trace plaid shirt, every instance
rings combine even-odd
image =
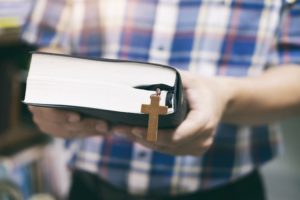
[[[68,50],[73,54],[95,57],[118,58],[153,62],[172,65],[177,68],[209,76],[254,76],[259,74],[268,67],[288,63],[300,63],[300,3],[286,0],[76,0],[72,1],[62,0],[38,0],[36,7],[24,28],[23,38],[28,42],[41,46],[57,45]],[[278,136],[278,126],[274,125],[251,127],[243,127],[227,124],[220,124],[217,131],[213,145],[207,153],[201,157],[185,156],[172,156],[153,151],[120,136],[96,137],[69,142],[67,146],[74,153],[69,165],[97,174],[103,179],[116,187],[124,189],[133,194],[181,194],[214,187],[227,183],[245,175],[277,155],[280,150],[280,140]]]

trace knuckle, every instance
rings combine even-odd
[[[46,112],[49,114],[55,115],[58,114],[59,111],[55,109],[51,108],[45,108],[41,111]],[[61,112],[63,112],[62,110]]]
[[[63,125],[63,129],[64,129],[68,132],[74,132],[78,131],[78,127],[72,124],[69,124],[67,123]]]
[[[86,120],[88,121],[84,122],[84,126],[89,130],[95,130],[96,132],[96,122],[93,120]]]
[[[213,122],[211,121],[207,123],[205,127],[205,131],[209,132],[213,132],[215,130],[216,126],[217,125]]]
[[[54,109],[46,109],[48,110],[45,110],[44,109],[43,114],[48,116],[46,117],[50,119],[49,120],[55,121],[58,122],[63,122],[65,120],[66,116],[64,113],[66,111],[62,111]]]

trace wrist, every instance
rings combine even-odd
[[[222,121],[226,123],[231,123],[243,125],[252,125],[256,124],[258,125],[262,123],[262,121],[256,119],[260,112],[264,110],[267,106],[264,102],[266,102],[266,98],[269,98],[268,94],[263,85],[258,83],[256,78],[237,78],[233,77],[231,78],[227,78],[224,82],[225,87],[227,88],[228,102],[226,106],[222,117]]]
[[[220,86],[222,95],[224,98],[224,109],[221,121],[226,122],[231,122],[235,120],[233,120],[238,114],[239,116],[239,108],[244,95],[243,94],[245,90],[249,90],[252,86],[248,82],[248,81],[233,77],[217,77]]]

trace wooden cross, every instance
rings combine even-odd
[[[141,111],[142,113],[149,114],[148,124],[147,139],[149,141],[153,142],[157,141],[158,122],[159,115],[163,115],[167,114],[168,107],[166,106],[159,106],[160,96],[160,92],[161,91],[157,90],[157,94],[153,95],[150,96],[151,100],[151,104],[150,105],[144,104],[142,104]]]

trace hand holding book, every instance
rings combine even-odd
[[[146,139],[147,129],[139,126],[113,125],[108,131],[108,126],[105,121],[87,118],[80,118],[78,114],[68,111],[63,111],[49,108],[35,107],[31,109],[37,124],[42,130],[55,136],[65,137],[69,137],[114,134],[123,135],[152,149],[166,153],[176,155],[193,155],[197,156],[203,154],[212,144],[216,128],[221,118],[228,101],[225,88],[215,79],[209,79],[193,75],[191,73],[181,72],[181,75],[187,99],[190,107],[190,111],[184,121],[177,127],[173,129],[160,129],[158,135],[158,139],[156,143],[150,142]]]
[[[156,142],[157,128],[170,128],[175,127],[186,117],[187,107],[186,100],[183,93],[181,79],[179,73],[172,67],[151,63],[106,59],[89,59],[81,57],[74,57],[60,54],[38,53],[33,52],[27,82],[24,103],[38,107],[42,107],[55,108],[63,110],[68,110],[80,113],[84,117],[103,119],[107,121],[111,124],[124,124],[138,126],[148,127],[148,139]],[[160,91],[158,96],[153,94],[156,90]],[[151,97],[151,105],[147,104],[149,101]]]
[[[135,141],[149,148],[172,155],[190,155],[199,156],[209,149],[213,142],[217,126],[221,119],[229,100],[229,93],[227,93],[228,89],[218,79],[214,78],[212,79],[206,78],[186,72],[181,72],[181,75],[185,92],[190,109],[188,114],[184,121],[177,127],[175,129],[163,130],[158,130],[158,139],[155,143],[147,141],[147,129],[142,127],[122,126],[115,126],[113,130],[114,133],[123,134]]]
[[[73,138],[94,136],[96,135],[105,136],[109,134],[109,131],[107,122],[102,120],[90,118],[82,118],[79,113],[52,108],[29,106],[29,110],[30,110],[33,116],[34,121],[41,131],[55,137],[68,138]]]

